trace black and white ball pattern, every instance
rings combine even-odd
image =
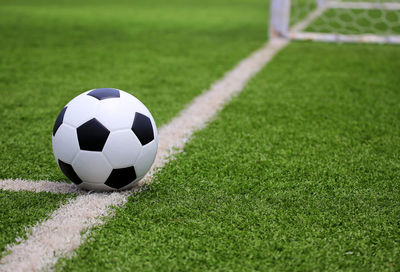
[[[54,157],[65,176],[79,187],[84,189],[98,191],[122,190],[131,188],[137,182],[148,172],[154,161],[157,152],[158,142],[157,129],[153,117],[146,107],[135,97],[123,91],[110,88],[102,88],[88,91],[76,97],[68,103],[60,113],[54,125],[52,141]]]

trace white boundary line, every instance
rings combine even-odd
[[[27,191],[38,192],[48,192],[58,194],[78,193],[82,193],[82,191],[78,189],[75,185],[62,182],[40,181],[35,181],[16,179],[7,179],[5,180],[0,180],[0,190],[17,191]]]
[[[6,251],[10,251],[11,255],[6,255],[1,261],[0,270],[17,272],[28,271],[39,271],[48,268],[56,263],[58,257],[71,252],[81,244],[81,232],[88,228],[102,223],[101,217],[107,216],[110,212],[109,206],[120,206],[127,202],[127,193],[124,194],[116,192],[115,193],[93,194],[80,195],[70,201],[53,212],[50,219],[43,222],[39,222],[27,232],[28,239],[19,244],[11,246],[7,246]]]
[[[7,250],[9,254],[4,256],[0,261],[0,271],[38,271],[49,268],[56,263],[59,257],[68,255],[78,248],[83,241],[80,233],[98,224],[102,224],[99,218],[110,214],[110,206],[119,206],[125,204],[130,193],[120,193],[96,193],[84,195],[80,195],[54,212],[47,221],[37,224],[27,232],[27,239],[19,244],[8,246]],[[240,92],[251,77],[263,68],[265,64],[271,60],[274,55],[290,42],[285,39],[275,39],[239,63],[234,69],[229,72],[220,80],[211,86],[210,90],[199,96],[175,118],[168,124],[162,127],[159,132],[159,147],[157,157],[150,173],[141,183],[150,182],[153,174],[157,169],[162,167],[170,160],[172,155],[181,151],[185,144],[197,130],[202,129],[224,105],[228,101],[235,95]]]

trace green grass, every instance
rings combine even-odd
[[[194,0],[108,1],[104,0],[92,1],[58,1],[42,0],[34,1],[26,0],[8,1],[2,0],[0,13],[0,125],[2,132],[0,139],[0,178],[13,178],[66,180],[59,170],[53,158],[51,148],[51,133],[53,124],[59,112],[68,101],[78,94],[89,89],[104,87],[120,88],[135,95],[148,106],[158,125],[164,124],[176,115],[183,107],[241,60],[266,41],[268,4],[265,0],[216,0],[198,1]]]
[[[95,229],[73,258],[59,262],[57,269],[67,271],[205,271],[342,271],[398,271],[400,267],[400,107],[399,78],[396,73],[400,68],[400,48],[395,46],[317,44],[313,43],[294,43],[278,55],[250,84],[241,95],[228,105],[208,127],[198,133],[176,160],[169,163],[146,190],[129,198],[128,204],[103,226]]]
[[[27,191],[20,192],[0,191],[0,257],[2,256],[6,245],[13,243],[17,237],[26,238],[26,227],[32,226],[40,220],[44,220],[53,210],[58,208],[63,203],[64,203],[74,195],[70,194],[60,194],[25,192]]]

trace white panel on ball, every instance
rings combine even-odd
[[[120,91],[121,99],[122,100],[129,105],[135,105],[135,109],[134,107],[135,112],[138,112],[149,117],[152,116],[148,109],[147,108],[142,102],[132,95],[123,91]]]
[[[141,144],[131,129],[126,130],[111,132],[103,149],[103,153],[114,168],[122,168],[126,167],[133,166],[141,152],[142,146]]]
[[[135,116],[136,104],[134,103],[127,103],[126,99],[114,98],[110,98],[112,99],[107,99],[100,101],[100,104],[96,114],[96,118],[105,126],[111,131],[115,130],[131,128],[133,122],[134,114]]]
[[[52,139],[52,143],[54,155],[57,161],[59,159],[66,163],[71,163],[75,156],[79,150],[79,145],[77,136],[76,129],[64,123],[58,129],[55,135]]]
[[[144,146],[143,145],[142,151],[135,164],[136,175],[139,177],[143,177],[149,170],[155,159],[157,151],[158,145],[158,139],[155,138],[153,141]]]
[[[64,122],[75,127],[78,127],[84,123],[94,118],[97,109],[100,101],[95,98],[84,93],[71,100],[71,102],[67,104],[67,109],[64,116]]]
[[[76,157],[72,163],[72,165],[76,173],[81,179],[83,183],[87,182],[92,183],[104,183],[107,179],[112,171],[112,167],[110,164],[101,152],[83,151],[81,150]]]

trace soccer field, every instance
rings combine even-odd
[[[335,44],[293,41],[277,53],[270,62],[245,85],[243,89],[185,143],[184,149],[164,165],[140,191],[127,196],[126,203],[118,204],[89,229],[84,228],[77,247],[72,251],[55,254],[45,266],[34,262],[22,267],[27,271],[39,268],[61,271],[245,271],[398,271],[400,267],[400,121],[400,45]],[[69,183],[58,168],[51,150],[52,127],[58,113],[69,100],[83,91],[103,87],[120,88],[138,97],[151,111],[159,128],[167,127],[197,97],[205,92],[240,62],[267,42],[269,1],[260,0],[168,1],[86,1],[84,5],[78,1],[3,1],[0,10],[0,89],[3,97],[0,101],[0,179],[48,181],[60,184]],[[69,191],[65,193],[14,191],[3,188],[0,192],[0,270],[13,271],[6,258],[15,256],[20,264],[27,261],[18,257],[13,249],[19,243],[18,254],[36,254],[57,246],[57,240],[41,241],[31,239],[36,229],[45,232],[41,225],[52,218],[59,208],[84,198],[103,194]],[[23,249],[31,240],[38,245],[33,253]],[[62,223],[68,226],[68,218]]]

